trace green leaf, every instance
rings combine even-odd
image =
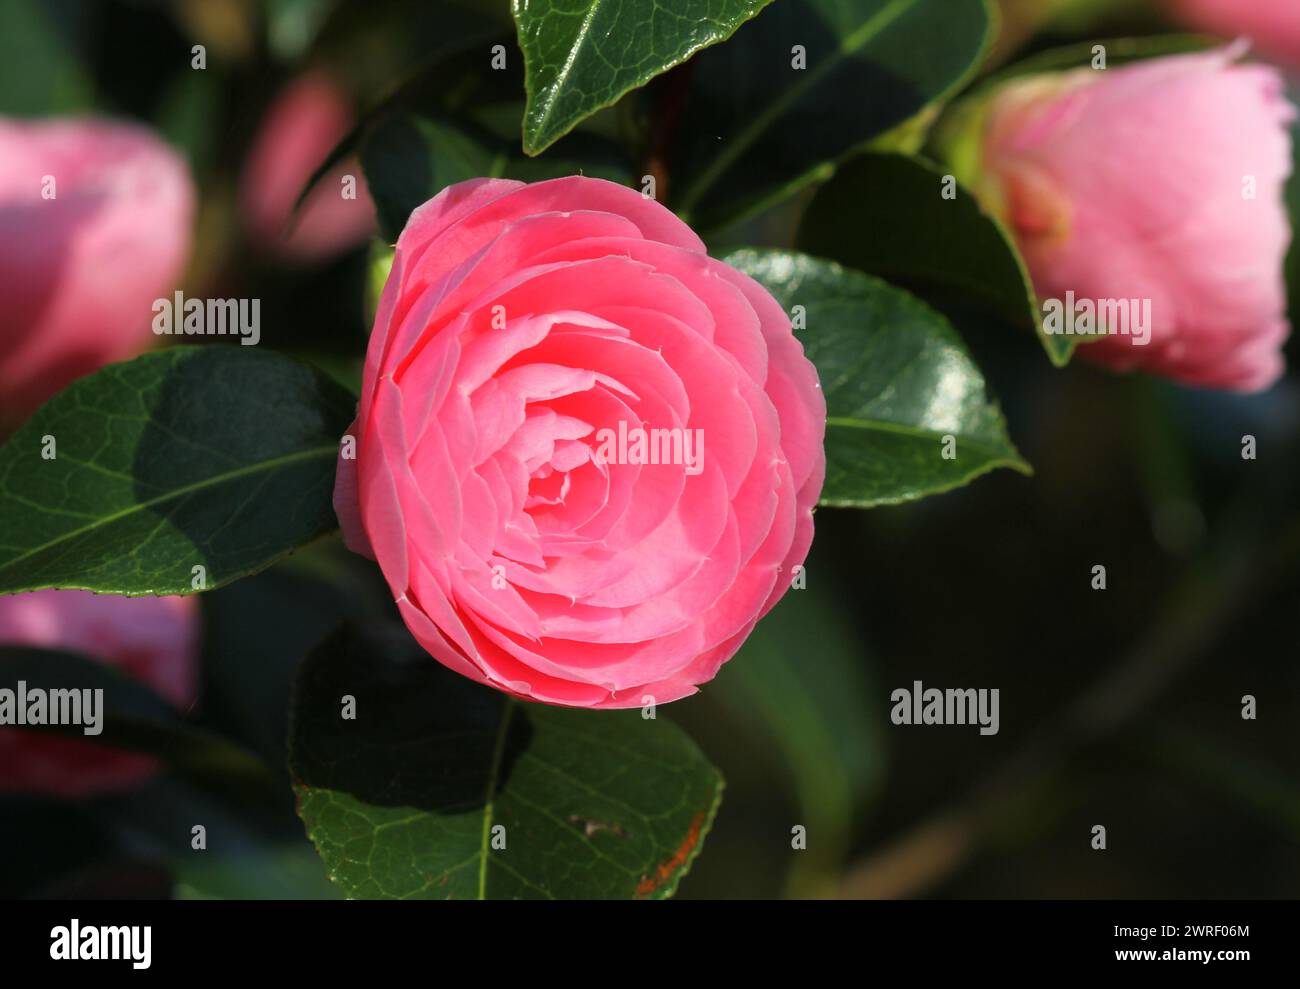
[[[671,895],[698,852],[720,802],[723,780],[687,737],[663,718],[644,719],[639,711],[594,712],[518,702],[449,671],[419,648],[404,630],[385,628],[364,632],[346,625],[305,660],[294,691],[290,738],[290,766],[303,820],[334,881],[352,898],[661,898]],[[344,695],[355,697],[355,720],[340,717]]]
[[[1024,329],[1034,328],[1054,365],[1065,365],[1080,337],[1046,334],[1029,274],[1008,230],[941,168],[923,160],[890,154],[863,154],[844,164],[817,192],[803,216],[797,238],[799,249],[906,286],[924,296],[934,296],[974,306]],[[951,182],[955,198],[944,197],[945,182]]]
[[[1027,474],[1032,473],[1007,436],[1005,420],[986,392],[984,380],[955,331],[943,317],[903,290],[829,261],[787,251],[740,249],[721,259],[761,282],[787,310],[804,306],[807,329],[796,331],[820,375],[828,407],[826,443],[827,475],[820,503],[832,506],[866,507],[907,501],[956,488],[995,468],[1008,467]],[[943,457],[946,435],[955,440],[955,457]]]
[[[101,662],[69,652],[18,646],[0,646],[0,685],[13,691],[21,680],[28,690],[102,690],[102,732],[86,736],[82,725],[24,725],[20,730],[43,731],[101,746],[141,753],[158,758],[183,776],[210,789],[247,802],[251,799],[274,805],[279,791],[272,773],[256,756],[208,731],[188,724],[171,704],[142,683]]]
[[[83,8],[66,8],[57,13],[37,0],[13,0],[0,5],[0,113],[9,116],[38,116],[87,112],[94,97],[94,83],[88,66],[78,56],[75,39],[89,28],[92,12]]]
[[[412,211],[450,184],[478,177],[502,177],[530,181],[582,173],[626,184],[631,179],[631,169],[613,145],[591,134],[574,134],[557,154],[541,159],[530,159],[520,155],[514,142],[468,120],[445,115],[437,117],[399,112],[378,119],[364,140],[360,157],[385,237],[395,242]]]
[[[993,24],[983,0],[783,0],[727,44],[694,60],[690,102],[681,124],[682,140],[670,171],[674,207],[702,229],[716,229],[788,196],[814,178],[828,176],[833,163],[871,139],[894,128],[959,88],[978,66]],[[793,67],[795,44],[806,50],[806,69]]]
[[[617,101],[621,96],[690,57],[694,52],[728,38],[739,26],[762,10],[771,0],[625,0],[512,0],[512,9],[525,62],[527,101],[523,123],[523,148],[529,155],[536,155],[592,113]]]
[[[344,389],[321,374],[286,357],[241,346],[174,347],[103,369],[78,381],[47,403],[0,448],[0,594],[59,586],[130,595],[181,594],[217,587],[262,569],[300,545],[337,527],[331,501],[339,439],[354,417],[355,401]],[[195,566],[204,567],[205,586],[195,587]]]

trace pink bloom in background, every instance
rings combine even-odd
[[[1171,15],[1193,29],[1232,38],[1247,36],[1265,53],[1296,66],[1300,66],[1300,4],[1293,0],[1165,0]]]
[[[241,209],[252,241],[264,249],[287,258],[308,261],[329,257],[365,241],[375,230],[375,211],[356,158],[343,161],[320,179],[295,217],[293,207],[312,175],[353,126],[352,110],[343,94],[327,76],[313,72],[287,85],[267,110],[246,162],[241,184]],[[347,174],[356,178],[356,199],[344,199],[342,178]]]
[[[0,119],[0,348],[0,423],[14,424],[71,381],[107,363],[132,357],[155,341],[151,328],[153,300],[174,291],[189,254],[195,195],[186,165],[169,147],[143,127],[128,123],[83,119],[28,121]]]
[[[47,590],[0,597],[0,645],[21,645],[69,651],[103,662],[142,682],[181,709],[189,708],[196,696],[199,627],[197,599],[189,597],[113,597],[81,591]],[[158,770],[154,759],[29,729],[0,727],[0,790],[35,791],[63,796],[85,796],[136,785]]]
[[[993,208],[1007,219],[1024,254],[1040,299],[1151,300],[1151,337],[1145,347],[1128,335],[1108,335],[1078,348],[1077,355],[1117,370],[1142,370],[1194,385],[1249,391],[1268,387],[1283,371],[1281,347],[1288,333],[1283,265],[1290,235],[1283,188],[1292,166],[1288,127],[1294,116],[1276,69],[1236,64],[1237,48],[1148,60],[1103,71],[1088,69],[1010,82],[992,99],[984,145],[984,190]]]
[[[825,402],[815,373],[779,304],[756,282],[708,256],[700,239],[668,210],[630,189],[598,179],[573,177],[532,184],[483,178],[453,185],[414,212],[400,238],[370,340],[355,435],[358,457],[340,459],[335,501],[349,546],[377,559],[410,631],[437,660],[468,677],[530,700],[590,708],[620,708],[678,699],[712,678],[785,591],[812,543],[813,511],[824,477]],[[633,449],[656,429],[681,439],[680,454],[649,463]]]

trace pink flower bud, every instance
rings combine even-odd
[[[1292,166],[1288,125],[1295,110],[1283,97],[1281,76],[1270,67],[1235,64],[1240,50],[1228,49],[1154,59],[1111,70],[1086,69],[1010,82],[991,101],[983,151],[984,192],[993,209],[1007,220],[1026,259],[1039,298],[1047,304],[1089,305],[1111,316],[1100,339],[1079,347],[1078,355],[1117,370],[1143,370],[1189,384],[1246,391],[1265,389],[1283,372],[1281,345],[1288,333],[1283,264],[1290,236],[1283,189]]]
[[[241,188],[241,208],[251,239],[261,248],[282,257],[306,261],[327,258],[365,241],[375,230],[374,207],[356,158],[341,163],[321,178],[295,214],[297,199],[319,166],[353,126],[352,110],[333,81],[321,74],[308,74],[289,84],[274,100],[263,120],[247,160]]]
[[[21,121],[0,118],[0,298],[0,420],[13,424],[72,380],[113,361],[127,359],[151,345],[152,301],[175,290],[190,250],[194,193],[185,163],[152,133],[135,124],[84,119]]]

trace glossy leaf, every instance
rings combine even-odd
[[[977,67],[990,33],[991,20],[983,0],[783,0],[746,27],[731,42],[694,59],[689,105],[680,123],[681,140],[671,168],[670,204],[704,230],[714,229],[787,196],[817,176],[828,174],[832,163],[919,113],[923,108],[955,91]],[[807,67],[799,68],[797,45],[803,49]]]
[[[872,277],[808,255],[777,250],[740,249],[722,259],[765,285],[788,312],[801,305],[807,328],[795,331],[819,371],[828,406],[827,471],[821,502],[833,506],[865,507],[911,500],[955,488],[999,466],[1031,473],[1009,439],[1001,412],[987,395],[984,380],[955,331],[944,318],[910,294]]]
[[[0,593],[59,587],[125,594],[181,594],[217,587],[262,569],[300,545],[337,527],[331,501],[339,439],[353,418],[356,402],[343,388],[316,371],[280,355],[241,346],[174,347],[103,369],[78,381],[41,408],[0,450]]]
[[[578,122],[705,47],[724,40],[772,0],[604,0],[513,0],[512,7],[525,64],[527,100],[523,123],[523,150],[535,156],[574,127]]]
[[[296,683],[290,734],[290,760],[301,816],[334,881],[352,898],[661,898],[671,895],[699,851],[721,798],[722,778],[683,733],[661,716],[646,720],[639,711],[596,712],[517,702],[448,670],[419,648],[404,630],[385,628],[365,632],[346,626],[307,657]],[[355,699],[355,719],[341,718],[345,696]]]
[[[796,244],[802,250],[911,288],[924,296],[936,296],[977,307],[1026,330],[1033,327],[1054,363],[1064,366],[1080,337],[1044,334],[1041,314],[1026,267],[1006,227],[984,211],[977,200],[942,168],[920,159],[890,154],[862,154],[840,167],[833,178],[819,189],[803,215]]]

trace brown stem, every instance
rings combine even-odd
[[[681,120],[688,102],[693,68],[692,63],[688,62],[669,71],[658,82],[658,89],[644,159],[644,174],[654,178],[656,197],[660,202],[667,202],[669,176],[668,163]]]

